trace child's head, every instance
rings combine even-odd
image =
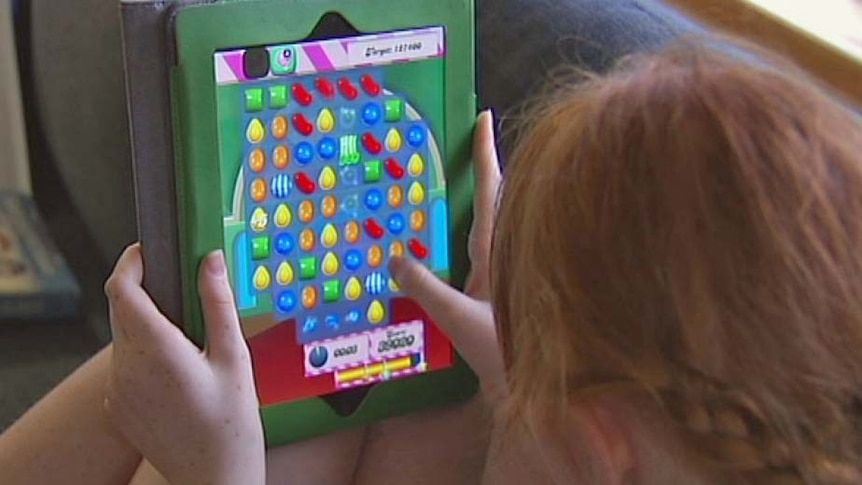
[[[689,458],[721,471],[725,479],[763,483],[784,479],[838,484],[862,479],[862,181],[862,124],[807,80],[703,50],[677,49],[658,55],[631,60],[609,75],[565,88],[525,121],[525,131],[507,167],[493,249],[493,298],[512,390],[509,413],[533,423],[554,422],[575,405],[595,399],[621,403],[625,415],[656,422],[637,429],[667,429],[654,443],[670,438],[692,452]]]

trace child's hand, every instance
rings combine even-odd
[[[494,141],[493,118],[490,112],[484,112],[479,118],[474,139],[474,171],[476,178],[476,188],[474,198],[474,217],[468,246],[471,268],[463,294],[445,284],[423,266],[411,260],[400,258],[392,259],[390,271],[404,292],[419,303],[445,332],[462,355],[479,377],[483,391],[493,404],[505,394],[505,382],[501,352],[498,343],[492,310],[489,302],[490,286],[489,275],[490,249],[495,217],[496,199],[501,180],[501,175]]]
[[[265,479],[264,442],[249,354],[241,332],[222,253],[213,253],[206,258],[201,267],[199,285],[208,338],[207,349],[203,353],[161,314],[142,287],[143,266],[139,246],[135,245],[124,251],[106,285],[114,342],[112,367],[105,403],[106,411],[122,434],[172,483],[193,484],[263,484]]]

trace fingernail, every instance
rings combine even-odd
[[[207,257],[206,262],[206,269],[210,275],[221,278],[225,276],[226,271],[223,250],[212,251]]]

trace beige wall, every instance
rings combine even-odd
[[[27,165],[27,158],[17,66],[14,48],[10,0],[0,0],[0,190],[9,189],[30,192],[29,172]]]

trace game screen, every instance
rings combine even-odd
[[[340,391],[447,368],[455,364],[452,345],[415,302],[406,298],[388,273],[387,262],[393,254],[417,259],[444,280],[449,277],[448,212],[444,166],[445,31],[440,26],[425,29],[223,51],[215,53],[224,246],[244,332],[251,350],[261,405],[265,406],[332,394]]]

